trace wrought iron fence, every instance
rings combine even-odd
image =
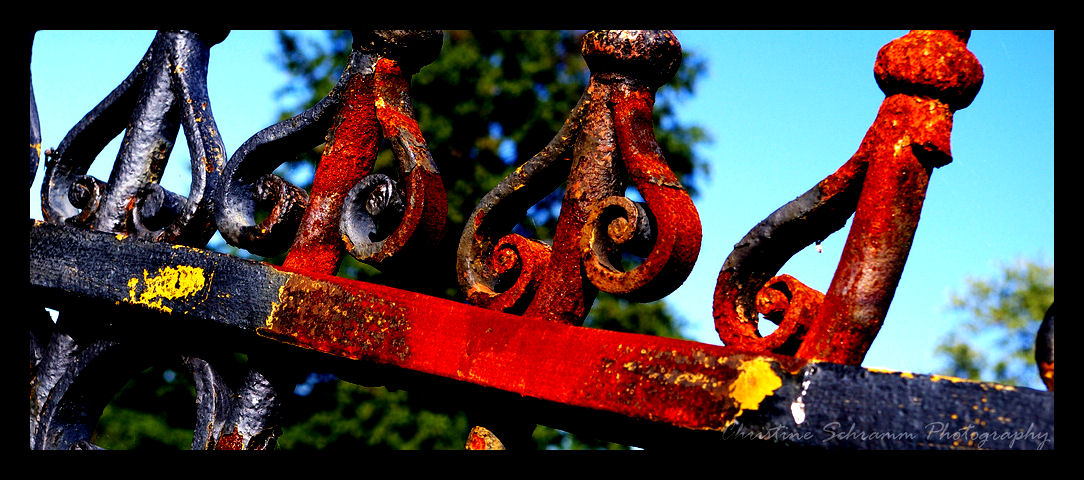
[[[866,369],[859,366],[882,323],[906,261],[931,173],[952,160],[949,142],[954,112],[969,105],[982,85],[983,69],[967,47],[967,31],[913,31],[881,48],[873,72],[886,97],[856,154],[833,173],[750,229],[721,267],[712,307],[722,346],[581,326],[599,290],[642,303],[663,298],[684,282],[698,256],[702,234],[697,208],[661,153],[651,124],[656,89],[672,77],[681,61],[681,45],[670,31],[592,31],[584,35],[581,52],[591,72],[589,84],[553,139],[483,197],[461,233],[445,231],[448,207],[445,186],[413,113],[410,75],[440,55],[440,31],[356,31],[347,66],[329,94],[309,110],[257,132],[228,159],[211,111],[206,82],[209,55],[228,32],[161,31],[128,77],[44,155],[43,221],[29,221],[30,346],[30,449],[92,449],[91,433],[105,405],[129,376],[156,358],[183,358],[197,389],[192,449],[273,449],[286,386],[280,378],[298,363],[321,366],[360,384],[439,390],[477,412],[465,448],[490,450],[518,444],[523,425],[540,423],[644,448],[726,444],[831,448],[1053,448],[1053,308],[1040,334],[1040,364],[1050,392],[934,376]],[[464,302],[334,276],[345,255],[389,271],[412,269],[424,261],[441,235],[460,235],[456,268]],[[854,219],[834,280],[823,294],[778,271],[789,258]],[[563,187],[561,211],[553,241],[529,238],[512,230],[532,205]],[[157,183],[181,130],[189,147],[192,182],[187,194],[168,191]],[[326,142],[309,193],[274,173],[281,164]],[[123,144],[108,182],[87,175],[88,166],[109,140],[123,132]],[[262,256],[286,255],[280,266],[207,250],[207,241],[217,230],[230,245]],[[31,184],[42,153],[32,89],[29,133]],[[373,172],[378,150],[386,143],[394,156],[394,175]],[[224,354],[245,350],[251,360],[242,372],[221,367]],[[757,332],[761,315],[779,325],[771,335]],[[624,195],[630,185],[642,195],[635,201]],[[61,312],[55,324],[42,307]],[[827,444],[824,425],[836,425]]]

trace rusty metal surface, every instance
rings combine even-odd
[[[222,150],[209,108],[205,85],[208,49],[223,38],[221,34],[167,31],[157,34],[142,61],[123,82],[73,128],[56,149],[46,149],[46,174],[42,189],[43,213],[49,221],[96,229],[121,235],[202,245],[213,231],[203,197],[215,174],[214,153]],[[126,379],[133,366],[141,366],[152,357],[129,344],[94,331],[95,317],[85,310],[60,311],[55,324],[46,319],[34,325],[31,336],[33,355],[30,367],[30,449],[93,449],[88,440],[102,410]],[[145,192],[169,193],[154,189],[182,123],[192,151],[193,184],[188,198],[169,203],[180,206],[172,216],[156,214],[157,225],[142,222],[142,213],[160,208],[147,208]],[[108,183],[85,175],[90,163],[112,137],[125,130],[125,139]],[[37,117],[32,105],[31,124],[36,129]]]
[[[681,48],[671,31],[589,31],[582,38],[581,52],[592,73],[583,95],[549,145],[520,166],[482,199],[461,235],[457,267],[462,291],[471,303],[500,311],[572,325],[582,324],[599,289],[636,301],[654,301],[672,292],[688,277],[700,250],[701,228],[698,214],[687,192],[665,161],[655,140],[652,117],[656,89],[672,78],[681,62]],[[550,245],[511,232],[511,228],[524,217],[528,208],[564,181],[564,191],[555,234]],[[495,446],[493,432],[483,426],[473,429],[467,446]],[[637,203],[624,196],[627,186],[634,186],[645,201]],[[639,257],[639,265],[627,269],[623,263],[623,251]]]
[[[478,426],[471,428],[465,448],[468,450],[506,450],[504,444],[489,430],[484,427]]]
[[[322,101],[303,113],[262,130],[243,144],[226,165],[222,189],[218,190],[216,220],[226,242],[264,256],[274,256],[289,248],[284,267],[299,271],[334,274],[345,251],[378,267],[403,250],[424,251],[441,237],[446,220],[447,202],[438,171],[415,120],[407,83],[410,74],[431,61],[440,50],[443,35],[438,31],[392,31],[354,32],[353,50],[337,84]],[[326,140],[326,145],[318,165],[310,194],[272,173],[279,165]],[[397,160],[398,181],[373,171],[381,138],[389,142]],[[257,224],[256,212],[264,205],[271,213]]]
[[[655,91],[675,73],[681,59],[680,45],[670,31],[594,31],[584,34],[581,52],[593,72],[585,92],[549,145],[521,165],[482,199],[461,235],[458,266],[461,287],[471,304],[577,326],[582,323],[599,289],[637,301],[653,301],[668,294],[686,279],[699,253],[701,234],[699,217],[687,192],[667,165],[655,140],[651,117]],[[567,182],[552,245],[510,233],[529,207],[563,183]],[[642,256],[639,266],[626,270],[621,261],[622,250]],[[645,202],[636,204],[624,196],[626,187],[635,186]]]
[[[367,366],[375,364],[497,393],[514,394],[516,411],[560,428],[587,432],[627,444],[663,448],[731,441],[830,448],[1037,448],[1054,447],[1053,416],[1035,413],[1053,411],[1053,393],[943,377],[878,371],[672,339],[587,328],[518,316],[339,277],[285,272],[270,265],[203,251],[41,223],[30,225],[30,261],[35,300],[47,305],[75,301],[117,305],[148,313],[139,322],[174,332],[219,325],[242,336],[259,337]],[[143,272],[187,268],[205,280],[185,295],[148,295]],[[334,303],[311,307],[297,303],[296,298],[335,299]],[[80,245],[78,252],[59,247],[70,244]],[[327,310],[315,317],[313,308]]]
[[[881,326],[906,262],[933,169],[951,162],[950,138],[953,112],[970,104],[982,84],[983,74],[980,63],[966,47],[969,31],[915,31],[885,45],[879,52],[874,67],[875,78],[887,96],[857,152],[840,169],[757,225],[735,248],[719,274],[714,302],[715,323],[724,344],[858,366]],[[811,300],[790,299],[792,307],[804,309],[805,324],[797,329],[792,322],[763,338],[757,331],[757,307],[757,293],[794,253],[841,228],[853,212],[854,218],[839,266],[826,294]]]

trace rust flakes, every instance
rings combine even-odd
[[[408,358],[407,332],[409,328],[407,309],[396,303],[361,290],[325,281],[314,280],[302,275],[291,275],[280,288],[278,301],[273,305],[264,327],[256,331],[262,335],[321,352],[353,359],[371,359],[402,362]]]
[[[474,426],[470,432],[466,444],[466,450],[504,450],[506,449],[502,442],[489,430],[481,426]]]
[[[598,381],[585,389],[585,394],[596,401],[601,400],[612,402],[629,415],[648,405],[652,406],[646,415],[656,420],[663,420],[692,428],[723,430],[745,411],[758,409],[764,400],[774,394],[784,383],[783,376],[795,366],[786,366],[769,357],[741,355],[719,355],[701,350],[689,351],[624,347],[618,349],[618,355],[603,363]]]
[[[214,450],[243,450],[243,435],[238,431],[238,427],[234,426],[232,432],[224,435],[219,438],[214,447]]]

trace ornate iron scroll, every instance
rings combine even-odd
[[[130,75],[72,129],[56,149],[46,152],[46,174],[42,189],[43,214],[47,221],[77,225],[114,233],[133,233],[140,238],[202,247],[214,232],[213,215],[206,199],[225,161],[225,151],[213,121],[206,85],[207,66],[209,47],[225,39],[224,32],[164,32],[157,34],[143,59]],[[158,184],[179,129],[183,125],[191,157],[191,189],[187,197],[167,191]],[[93,160],[109,141],[121,131],[126,132],[108,183],[85,175]]]
[[[653,301],[669,293],[686,278],[697,258],[701,236],[699,217],[688,194],[665,162],[655,141],[651,116],[655,90],[671,78],[680,64],[681,50],[676,38],[670,31],[591,31],[583,37],[582,53],[593,73],[588,86],[559,132],[543,150],[526,161],[483,198],[466,225],[459,246],[458,270],[461,286],[471,303],[498,310],[570,324],[581,324],[598,289],[639,301]],[[510,232],[528,208],[568,179],[552,246]],[[625,271],[620,260],[622,249],[645,257],[639,266]],[[629,183],[637,188],[645,202],[639,204],[623,196]]]
[[[413,115],[407,84],[409,74],[433,60],[440,51],[443,36],[440,31],[376,31],[354,33],[353,49],[338,83],[325,98],[301,114],[262,130],[243,144],[227,165],[218,198],[217,221],[223,237],[231,244],[265,256],[273,256],[291,247],[283,267],[314,273],[334,274],[345,250],[360,260],[380,265],[403,250],[424,248],[439,239],[446,221],[447,203],[444,188]],[[326,146],[316,172],[311,195],[270,172],[303,150],[319,145],[326,137]],[[389,141],[398,161],[399,181],[372,172],[381,136]],[[259,206],[266,205],[271,213],[258,224],[254,218]]]
[[[42,190],[43,212],[48,221],[117,234],[118,238],[132,238],[202,247],[215,230],[209,192],[225,164],[225,152],[211,111],[206,82],[209,48],[225,38],[226,32],[159,31],[141,62],[130,75],[69,132],[58,148],[47,152],[46,175]],[[157,362],[177,360],[177,352],[161,344],[141,346],[141,342],[119,337],[114,325],[125,321],[104,319],[78,304],[60,310],[55,327],[43,310],[31,325],[31,376],[30,443],[31,449],[97,449],[89,441],[102,410],[130,377]],[[198,409],[192,449],[265,448],[274,442],[272,422],[278,403],[274,389],[259,371],[251,368],[242,379],[218,372],[208,361],[193,355],[180,355],[195,377]],[[143,273],[142,282],[136,279],[126,285],[134,301],[158,305],[146,299],[180,294],[204,281],[183,264]],[[178,196],[158,185],[180,126],[184,127],[191,155],[192,184],[189,197]],[[125,130],[124,142],[107,183],[84,174],[96,155],[120,130]],[[36,113],[32,106],[32,125],[36,125]]]
[[[839,363],[860,364],[881,325],[906,261],[932,170],[951,162],[950,140],[953,112],[971,104],[983,81],[982,66],[966,47],[969,31],[913,31],[881,48],[873,70],[878,84],[886,95],[877,117],[854,156],[836,172],[756,225],[735,247],[720,271],[715,294],[714,314],[720,338],[728,345]],[[853,212],[855,216],[841,260],[828,292],[824,296],[786,275],[772,277],[784,263],[801,249],[842,228]],[[780,324],[777,330],[764,338],[757,331],[757,312]]]

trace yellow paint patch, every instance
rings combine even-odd
[[[173,309],[162,304],[164,299],[171,300],[188,297],[200,291],[206,286],[207,282],[202,268],[183,265],[179,265],[175,268],[167,267],[160,268],[155,276],[149,276],[147,271],[143,270],[142,283],[139,277],[132,277],[127,284],[129,291],[129,303],[140,304],[168,313]],[[136,292],[141,282],[143,286],[142,292],[137,296]]]
[[[777,389],[782,386],[782,381],[772,369],[769,361],[759,357],[751,360],[742,362],[739,366],[739,374],[737,379],[730,385],[729,390],[730,395],[742,410],[757,409],[761,401]]]
[[[902,378],[915,378],[913,373],[890,370],[877,368],[867,368],[868,371],[875,373],[879,373],[899,375]]]
[[[943,381],[942,380],[951,382],[956,383],[966,382],[967,383],[980,383],[982,382],[955,377],[939,375],[931,375],[929,379],[933,382]]]
[[[275,318],[277,317],[280,306],[286,296],[285,288],[287,283],[283,281],[278,290],[278,301],[274,302],[271,307],[271,310],[268,316],[265,320],[265,326],[268,328],[273,328]]]

